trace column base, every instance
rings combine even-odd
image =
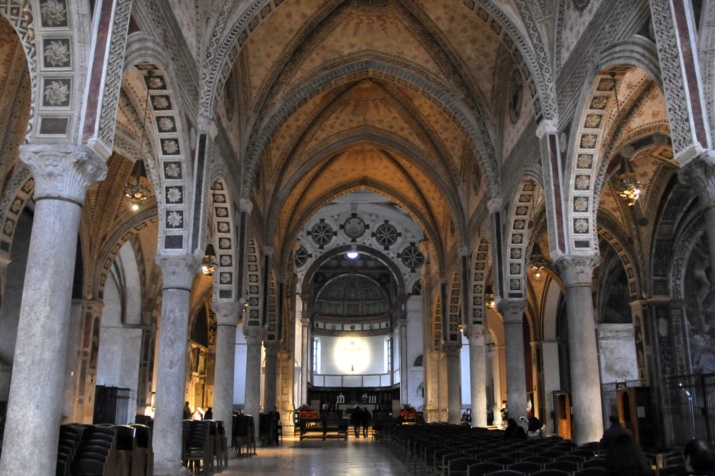
[[[169,465],[161,465],[155,464],[153,474],[156,476],[187,476],[191,475],[191,471],[187,468],[182,465],[173,464]]]

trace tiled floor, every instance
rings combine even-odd
[[[376,476],[405,475],[409,474],[404,464],[385,443],[373,442],[372,438],[355,438],[351,435],[347,441],[310,439],[299,441],[296,437],[284,438],[281,446],[258,448],[257,455],[230,459],[228,469],[216,474],[223,476],[252,475],[260,476],[264,475],[279,476],[287,475],[334,476]]]

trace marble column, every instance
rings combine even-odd
[[[472,427],[481,427],[485,428],[487,424],[486,376],[485,359],[485,345],[484,345],[486,330],[483,325],[473,325],[468,328],[467,335],[469,343],[470,357],[470,379]]]
[[[301,347],[300,351],[301,355],[301,375],[300,392],[301,400],[299,406],[305,404],[311,404],[308,400],[308,394],[307,390],[308,384],[308,375],[310,364],[309,352],[311,348],[310,343],[310,339],[309,326],[310,322],[308,318],[300,318],[301,326]]]
[[[447,396],[448,408],[447,421],[451,424],[460,424],[461,420],[461,352],[459,344],[448,344],[444,346],[447,363],[447,384],[448,398]]]
[[[494,398],[493,407],[493,424],[501,428],[502,422],[501,412],[502,396],[501,388],[500,353],[500,346],[495,345],[490,347],[488,351],[490,359],[493,384],[493,400]]]
[[[602,436],[603,426],[601,399],[601,391],[595,321],[592,294],[592,280],[593,270],[599,263],[599,256],[561,256],[555,264],[564,283],[567,307],[569,349],[572,357],[570,363],[573,440],[578,444],[599,440]]]
[[[162,268],[162,294],[161,315],[159,325],[159,341],[153,439],[154,459],[154,475],[166,475],[185,474],[181,459],[182,449],[182,423],[185,398],[187,348],[191,290],[193,278],[200,269],[200,259],[193,255],[171,255],[159,254],[156,259],[156,264]]]
[[[235,358],[237,323],[243,307],[241,302],[227,302],[219,301],[213,303],[212,308],[216,314],[217,322],[216,347],[216,359],[214,381],[214,400],[213,405],[214,419],[223,421],[229,447],[232,445],[232,425],[234,394],[235,364]]]
[[[30,167],[35,183],[34,198],[35,202],[34,215],[14,357],[0,470],[0,474],[7,475],[43,476],[55,474],[62,404],[72,289],[81,211],[88,188],[106,176],[107,165],[89,149],[79,146],[54,145],[25,145],[20,147],[20,159]]]
[[[246,379],[245,396],[244,413],[252,416],[254,420],[255,434],[256,441],[258,441],[260,401],[261,354],[262,344],[265,333],[263,327],[249,327],[244,324],[243,331],[246,338],[247,351],[246,360]]]
[[[527,302],[523,299],[509,299],[498,302],[498,309],[503,317],[504,325],[506,360],[507,402],[509,413],[509,418],[517,419],[522,416],[526,416],[526,380],[523,337],[523,315]]]
[[[265,362],[263,406],[263,411],[266,413],[272,411],[276,408],[276,396],[278,368],[278,352],[280,348],[280,342],[274,341],[272,342],[267,342],[264,344],[265,350]]]

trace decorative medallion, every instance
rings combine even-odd
[[[378,244],[382,246],[387,250],[391,246],[396,243],[397,239],[400,235],[397,230],[394,226],[388,223],[383,223],[376,228],[374,235],[376,240]]]
[[[416,269],[421,267],[424,263],[424,255],[419,251],[418,247],[414,245],[410,245],[402,251],[401,255],[401,259],[404,265],[414,271]]]
[[[351,216],[345,221],[343,225],[343,229],[345,233],[349,238],[356,239],[360,237],[365,233],[366,227],[365,223],[360,217],[356,216]]]
[[[301,245],[294,253],[294,261],[296,268],[300,268],[305,265],[309,257],[306,249]]]
[[[320,221],[313,226],[310,232],[311,237],[315,243],[322,247],[328,244],[332,239],[334,232],[331,226],[323,221]]]

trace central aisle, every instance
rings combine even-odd
[[[306,439],[300,442],[297,437],[284,437],[282,445],[275,447],[259,447],[255,456],[244,456],[230,460],[228,469],[220,473],[223,476],[235,476],[249,474],[253,476],[269,475],[274,476],[294,475],[329,476],[343,475],[352,476],[374,476],[405,475],[409,473],[402,461],[395,457],[386,444],[373,441],[371,437],[365,438],[356,438],[351,434],[348,441],[334,440]]]

